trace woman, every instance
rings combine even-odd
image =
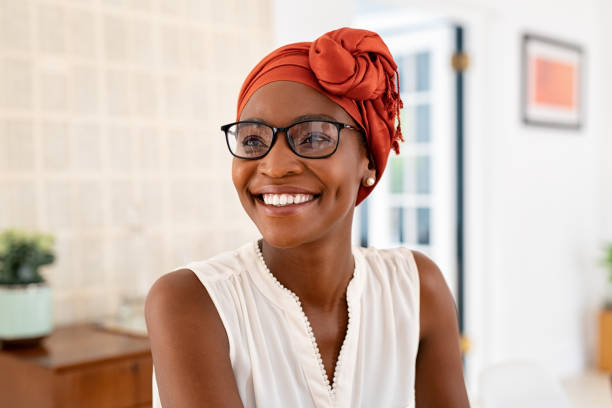
[[[365,198],[381,177],[391,148],[398,152],[400,99],[396,65],[387,47],[376,33],[344,27],[323,35],[315,41],[287,45],[266,56],[251,72],[243,84],[238,101],[237,122],[222,127],[233,159],[232,179],[243,207],[260,231],[263,239],[160,277],[147,296],[146,312],[159,395],[163,407],[468,407],[462,372],[455,305],[438,267],[423,254],[403,248],[384,250],[351,247],[351,227],[355,206]]]

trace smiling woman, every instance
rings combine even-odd
[[[243,208],[262,234],[262,239],[204,261],[194,262],[157,280],[147,296],[146,312],[155,369],[155,407],[468,407],[463,380],[455,309],[452,297],[437,266],[424,255],[406,248],[386,249],[352,247],[351,228],[355,207],[367,196],[383,173],[391,147],[398,151],[401,135],[397,117],[401,106],[395,62],[380,37],[369,31],[345,28],[328,33],[311,43],[297,43],[282,47],[264,58],[248,75],[240,93],[236,122],[221,127],[233,159],[232,180]]]

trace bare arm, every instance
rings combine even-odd
[[[439,407],[456,408],[470,407],[465,386],[461,359],[457,316],[456,307],[450,291],[441,272],[435,263],[422,253],[413,251],[419,273],[420,283],[420,340],[416,366],[416,407],[421,408],[435,408]]]
[[[225,329],[216,309],[207,291],[192,271],[183,269],[165,275],[158,279],[148,293],[145,306],[145,314],[151,345],[152,355],[161,402],[164,408],[222,407],[227,408],[236,408],[243,407],[238,391],[229,357],[229,345]]]

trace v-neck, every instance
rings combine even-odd
[[[257,241],[255,241],[253,249],[258,259],[256,271],[261,279],[256,279],[262,290],[267,297],[284,310],[287,321],[290,326],[289,335],[291,336],[310,389],[315,405],[322,408],[335,407],[342,401],[342,393],[350,384],[354,367],[361,312],[361,304],[360,299],[363,288],[364,273],[359,251],[355,246],[352,250],[355,266],[352,277],[347,287],[346,296],[348,312],[348,320],[347,327],[338,357],[333,372],[333,377],[330,383],[322,360],[320,351],[309,320],[302,307],[299,297],[293,292],[280,283],[267,267]]]

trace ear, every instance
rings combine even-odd
[[[362,178],[365,179],[369,177],[376,177],[376,168],[374,158],[370,151],[366,149],[364,149],[363,165],[363,169]]]

